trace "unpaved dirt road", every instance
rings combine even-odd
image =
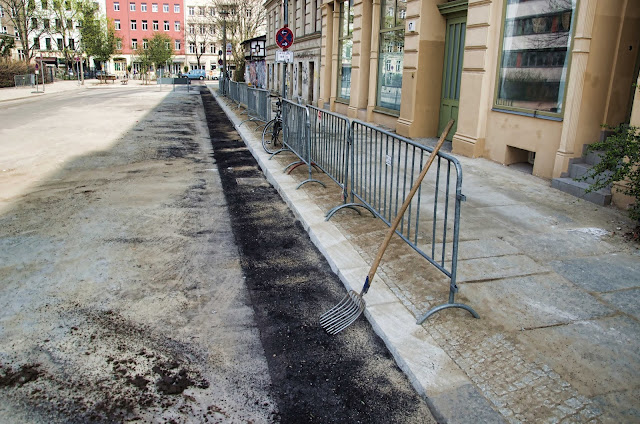
[[[0,287],[0,423],[162,422],[185,423],[218,422],[371,422],[426,423],[434,421],[424,401],[417,396],[368,325],[361,319],[347,338],[328,337],[317,325],[317,316],[343,293],[340,283],[299,225],[261,174],[208,93],[159,92],[157,87],[126,86],[84,90],[71,98],[64,95],[0,105]]]

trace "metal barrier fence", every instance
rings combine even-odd
[[[173,85],[173,91],[175,91],[176,87],[176,85],[185,85],[187,86],[187,90],[190,91],[190,80],[187,78],[158,78],[156,81],[157,85],[159,85],[161,89],[162,87],[160,86],[165,85]]]
[[[240,106],[247,107],[248,103],[248,85],[245,83],[239,82],[238,84],[237,82],[238,92],[238,106]]]
[[[248,88],[247,93],[247,105],[248,119],[243,121],[238,125],[242,125],[244,122],[251,121],[258,121],[266,123],[270,120],[271,110],[271,105],[269,91],[262,89]]]
[[[14,78],[14,83],[15,87],[19,87],[34,86],[35,84],[35,74],[28,74],[26,75],[15,75]]]
[[[346,204],[348,194],[347,185],[349,168],[350,134],[350,123],[348,119],[337,114],[314,107],[309,105],[310,125],[310,162],[319,168],[337,184],[343,189],[343,200]],[[328,220],[338,208],[334,208],[327,213]]]
[[[228,97],[233,101],[239,104],[238,83],[233,81],[229,81],[229,92]]]
[[[468,305],[454,302],[458,288],[456,282],[461,203],[464,199],[462,192],[462,168],[457,159],[445,153],[438,152],[434,171],[429,172],[411,202],[400,223],[396,232],[405,242],[446,276],[450,279],[449,301],[428,311],[417,320],[419,325],[437,311],[448,308],[463,308],[477,318],[478,314]],[[366,208],[390,226],[421,170],[428,160],[433,148],[425,146],[360,121],[353,121],[351,125],[350,184],[350,197],[360,202],[347,203],[336,208],[360,206]]]
[[[323,183],[312,178],[312,163],[310,159],[310,131],[309,110],[305,107],[282,98],[283,143],[284,148],[294,153],[300,160],[292,163],[286,166],[285,170],[291,170],[301,165],[306,164],[308,168],[308,179],[299,184],[297,188],[309,182],[315,182],[324,186]]]
[[[432,147],[421,145],[410,140],[360,121],[350,121],[342,116],[311,106],[304,106],[282,98],[283,148],[292,152],[300,159],[284,167],[286,171],[302,165],[308,166],[308,178],[299,184],[297,188],[309,182],[316,182],[324,186],[322,182],[312,178],[312,169],[315,165],[343,189],[343,203],[327,212],[326,219],[330,219],[340,209],[361,207],[366,209],[390,226],[414,183],[433,151]],[[478,318],[478,314],[468,305],[455,302],[455,295],[458,291],[456,279],[460,225],[461,202],[466,198],[462,194],[462,168],[456,157],[438,151],[435,166],[426,176],[404,214],[396,231],[399,237],[449,279],[449,297],[448,302],[432,308],[417,319],[417,324],[421,324],[433,314],[446,308],[462,308]],[[230,98],[241,104],[239,89],[231,83]],[[249,114],[256,113],[257,107],[251,97],[243,104],[249,104]],[[253,90],[265,92],[266,109],[270,109],[271,103],[267,90]]]

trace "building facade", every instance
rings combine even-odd
[[[140,65],[135,60],[135,50],[140,46],[144,47],[148,40],[152,38],[154,33],[159,32],[167,34],[173,41],[172,47],[175,55],[168,71],[175,74],[180,72],[185,62],[184,37],[184,7],[183,0],[106,0],[106,16],[114,22],[116,35],[121,39],[118,49],[119,53],[112,58],[112,68],[108,70],[119,76],[123,76],[129,72],[128,66],[131,66],[131,74],[140,74]]]
[[[269,0],[263,4],[267,12],[266,53],[267,88],[275,94],[282,94],[282,86],[283,66],[287,67],[286,87],[288,99],[295,99],[305,104],[317,105],[320,97],[321,35],[322,15],[321,17],[322,0],[289,0],[288,7],[288,27],[294,32],[294,45],[287,50],[293,51],[293,63],[284,63],[276,62],[276,51],[282,50],[276,45],[276,32],[285,25],[283,2],[273,0]]]
[[[640,1],[629,0],[325,0],[322,10],[322,34],[319,103],[325,108],[386,127],[408,137],[436,137],[450,118],[457,122],[450,134],[454,153],[472,157],[484,157],[503,164],[530,163],[534,175],[552,179],[565,173],[571,161],[582,155],[584,145],[597,141],[602,135],[601,124],[616,125],[630,121],[638,76],[640,41]]]
[[[185,0],[185,55],[186,59],[185,64],[190,69],[203,69],[207,71],[207,77],[212,78],[219,75],[220,71],[219,61],[222,56],[222,30],[219,26],[216,8],[211,1],[203,0]]]

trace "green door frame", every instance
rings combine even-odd
[[[450,142],[457,129],[461,79],[465,40],[468,0],[460,0],[439,5],[440,13],[447,19],[446,24],[444,57],[442,83],[441,99],[439,117],[438,134],[440,134],[450,119],[454,119],[454,125],[446,138]]]

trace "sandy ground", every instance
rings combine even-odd
[[[0,422],[98,422],[129,421],[160,422],[269,422],[277,410],[266,389],[270,381],[246,291],[217,174],[210,158],[211,148],[198,94],[170,96],[154,87],[111,87],[85,91],[72,98],[54,97],[0,106],[4,126],[0,131],[0,341]]]

